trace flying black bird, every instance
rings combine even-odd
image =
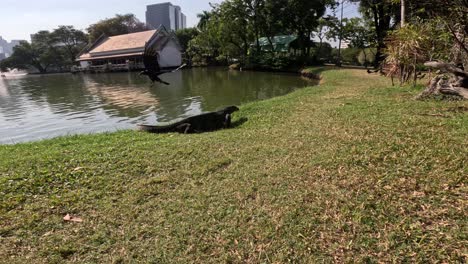
[[[146,75],[150,78],[153,83],[158,82],[162,83],[166,85],[170,85],[170,84],[160,79],[159,76],[160,75],[167,73],[174,72],[186,66],[185,64],[174,70],[164,70],[166,71],[161,70],[158,60],[158,55],[157,51],[152,48],[146,42],[145,49],[143,56],[143,61],[145,68],[146,69],[139,74],[142,75]]]

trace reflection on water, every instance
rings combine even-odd
[[[113,105],[117,107],[129,110],[133,108],[138,109],[143,108],[154,107],[158,105],[159,100],[153,96],[150,92],[150,86],[146,89],[142,89],[136,85],[128,83],[124,85],[120,84],[115,84],[103,85],[93,80],[90,76],[87,75],[83,78],[85,86],[90,93],[98,98],[102,99],[106,105]]]
[[[227,105],[238,105],[249,101],[265,99],[285,94],[295,89],[310,85],[306,80],[292,75],[250,72],[233,72],[218,68],[190,69],[163,75],[163,79],[172,84],[168,86],[157,84],[151,86],[148,80],[133,73],[121,73],[90,75],[75,75],[67,74],[0,79],[0,144],[5,144],[35,140],[63,135],[82,133],[91,133],[132,128],[138,123],[155,123],[166,122],[207,111],[211,111]]]

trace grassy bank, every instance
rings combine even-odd
[[[67,262],[126,263],[134,261],[161,263],[234,263],[393,262],[454,262],[467,260],[467,187],[468,115],[466,102],[424,102],[411,100],[419,91],[414,89],[390,87],[389,80],[357,70],[330,70],[312,69],[316,73],[321,72],[323,78],[321,86],[307,88],[285,96],[242,106],[235,118],[247,117],[248,121],[233,129],[196,135],[156,135],[127,131],[110,134],[69,137],[35,143],[0,147],[0,263],[60,263]],[[83,223],[64,222],[62,218],[68,213],[83,218]]]

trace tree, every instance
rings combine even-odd
[[[50,37],[53,44],[63,48],[66,54],[70,64],[74,63],[75,60],[79,52],[86,46],[88,37],[84,32],[76,29],[72,26],[59,26],[59,28],[55,29],[52,33]]]
[[[200,32],[199,31],[197,28],[187,28],[185,29],[181,29],[176,31],[175,33],[180,44],[183,50],[183,52],[186,52],[188,48],[189,42],[193,39],[198,36]]]
[[[180,44],[183,50],[184,56],[185,54],[185,59],[188,60],[187,63],[191,63],[192,59],[192,55],[189,51],[188,53],[189,47],[189,43],[198,36],[200,32],[197,28],[188,28],[184,29],[181,29],[176,31],[175,33]]]
[[[417,66],[425,61],[427,57],[426,51],[429,50],[430,36],[430,28],[423,24],[408,25],[392,32],[387,39],[387,44],[386,57],[385,61],[387,70],[386,74],[392,77],[392,83],[395,76],[399,77],[401,85],[412,80],[414,85],[416,85],[417,77]]]
[[[375,49],[373,48],[365,48],[367,49],[363,49],[359,54],[357,59],[358,59],[359,64],[364,66],[367,68],[368,65],[373,65],[375,57],[370,55],[375,54]]]
[[[249,25],[253,30],[254,36],[255,34],[256,51],[259,53],[261,50],[259,39],[260,39],[260,35],[262,32],[262,26],[266,24],[264,23],[265,19],[265,11],[264,13],[265,5],[265,0],[245,0],[241,1],[245,4],[248,20]]]
[[[212,62],[216,59],[240,58],[244,61],[248,53],[251,44],[255,39],[254,34],[249,22],[250,16],[247,6],[243,0],[227,0],[220,4],[212,5],[213,10],[209,12],[210,16],[208,21],[203,22],[203,27],[200,28],[201,32],[189,45],[189,50],[192,56],[205,58]]]
[[[212,13],[208,11],[203,11],[202,13],[198,14],[197,13],[197,18],[199,18],[199,23],[197,24],[197,28],[201,30],[203,30],[206,26],[212,15]]]
[[[41,38],[45,36],[44,32],[41,32],[40,38],[33,41],[31,44],[25,41],[21,41],[20,44],[14,47],[12,56],[3,61],[1,66],[3,69],[7,67],[12,68],[26,69],[31,66],[37,69],[41,73],[46,73],[48,68],[53,65],[59,65],[62,59],[61,54],[54,48],[48,47],[48,44],[43,42]]]
[[[349,0],[352,2],[360,2],[360,10],[364,17],[373,20],[373,24],[375,28],[375,36],[374,38],[377,45],[377,50],[375,56],[375,61],[374,67],[377,68],[385,58],[384,53],[385,47],[385,40],[390,30],[395,29],[397,24],[399,24],[401,19],[400,6],[397,1],[391,0]]]
[[[210,12],[210,17],[208,21],[203,26],[200,30],[200,33],[193,39],[188,43],[187,53],[194,63],[201,64],[210,64],[218,57],[220,53],[221,45],[219,39],[219,31],[218,18],[214,16],[214,12]]]
[[[353,47],[349,47],[345,49],[342,49],[341,51],[342,61],[347,64],[356,65],[359,63],[358,56],[359,58],[360,49],[358,49]]]
[[[284,18],[284,14],[286,2],[286,0],[265,0],[263,11],[263,15],[261,21],[261,34],[266,37],[271,47],[271,51],[274,53],[275,51],[273,43],[273,38],[280,34],[287,34],[288,32],[286,22]]]
[[[148,30],[147,26],[143,23],[138,20],[134,14],[128,14],[122,15],[118,14],[113,18],[105,19],[98,22],[89,26],[87,29],[89,36],[89,42],[92,43],[97,40],[100,36],[104,34],[108,36],[112,36],[131,33],[139,32],[143,31]]]
[[[25,42],[21,42],[18,46],[14,48],[12,56],[7,61],[2,64],[2,67],[17,68],[26,69],[30,67],[34,67],[41,73],[46,73],[52,65],[61,69],[63,66],[69,66],[74,63],[77,55],[86,44],[87,37],[84,32],[74,29],[73,26],[61,26],[52,32],[43,30],[36,33],[31,36],[31,43]]]
[[[419,3],[426,12],[430,13],[432,17],[439,18],[440,20],[446,27],[451,34],[453,39],[456,43],[461,54],[457,55],[460,57],[465,57],[463,58],[457,58],[454,60],[464,60],[465,66],[468,62],[468,40],[467,42],[468,34],[468,0],[427,0],[422,3]]]
[[[317,47],[316,56],[317,56],[321,53],[323,46],[323,41],[325,38],[330,39],[334,39],[335,41],[338,36],[339,36],[340,28],[339,22],[337,18],[333,16],[329,16],[327,17],[323,17],[318,20],[318,24],[317,28],[315,32],[315,36],[320,39],[319,40],[319,46]]]
[[[406,0],[400,0],[401,4],[401,27],[404,27],[406,22],[406,7],[407,3]]]
[[[225,0],[221,4],[211,5],[213,10],[199,14],[200,22],[198,26],[200,34],[189,43],[189,50],[199,55],[213,57],[233,57],[244,62],[248,56],[262,56],[263,51],[260,46],[260,38],[265,36],[273,47],[273,38],[279,34],[294,34],[298,35],[297,45],[304,55],[310,55],[312,34],[315,30],[319,20],[325,13],[327,7],[334,7],[336,0]],[[275,55],[276,51],[269,48],[270,55]]]
[[[332,0],[318,0],[314,1],[308,0],[287,0],[284,11],[284,16],[288,29],[298,35],[298,39],[299,45],[302,51],[303,55],[310,55],[310,48],[309,44],[312,34],[319,24],[319,20],[325,13],[327,7],[333,6],[337,3]]]
[[[418,10],[423,10],[415,14],[425,19],[429,13],[430,18],[429,22],[436,26],[436,29],[441,28],[442,30],[441,36],[448,35],[450,36],[443,41],[434,41],[434,37],[430,37],[430,47],[425,49],[431,53],[430,60],[439,59],[439,62],[426,62],[425,66],[432,68],[438,69],[441,74],[434,77],[425,91],[420,95],[420,99],[436,95],[453,96],[460,98],[468,99],[468,73],[464,70],[468,65],[468,0],[428,0],[417,2],[410,0],[409,6],[416,6]],[[450,49],[444,49],[448,44],[452,44]],[[429,32],[434,34],[434,29]],[[438,52],[432,55],[434,50]]]
[[[372,23],[370,20],[363,18],[354,18],[347,18],[343,19],[342,35],[343,39],[350,41],[350,46],[361,50],[358,56],[362,55],[364,63],[368,61],[367,54],[370,50],[369,48],[375,46],[375,43],[373,37],[375,33],[373,29]]]
[[[220,41],[222,42],[221,48],[226,55],[241,56],[244,60],[248,54],[250,43],[253,43],[255,38],[254,33],[249,26],[249,13],[242,0],[233,0],[229,1],[226,1],[221,4],[218,12]]]

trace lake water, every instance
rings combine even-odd
[[[22,77],[14,77],[0,78],[0,144],[7,144],[44,139],[63,135],[104,132],[135,128],[138,123],[154,124],[167,122],[207,111],[212,111],[227,105],[238,105],[248,102],[265,99],[286,94],[296,89],[311,85],[308,81],[295,75],[252,72],[229,71],[219,68],[194,68],[164,75],[160,78],[172,84],[168,86],[160,84],[151,85],[148,79],[135,73],[116,73],[89,75],[80,74],[76,75],[67,74],[53,75],[30,75]]]

